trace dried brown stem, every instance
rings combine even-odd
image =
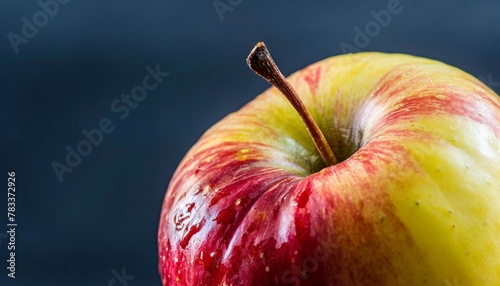
[[[259,42],[255,46],[247,58],[247,64],[257,74],[265,79],[280,91],[285,96],[295,109],[304,123],[314,143],[324,162],[327,166],[336,164],[337,160],[333,152],[327,142],[323,134],[302,101],[301,101],[296,92],[280,71],[271,56],[268,50],[263,42]]]

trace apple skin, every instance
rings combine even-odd
[[[174,174],[167,190],[161,214],[158,236],[159,269],[164,285],[446,285],[500,285],[500,99],[494,92],[476,78],[458,69],[436,61],[401,54],[359,53],[328,58],[291,75],[289,79],[323,132],[340,163],[325,168],[307,131],[296,112],[275,88],[269,89],[238,111],[228,116],[209,129],[189,151]]]

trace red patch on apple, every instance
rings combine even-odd
[[[377,106],[388,106],[393,109],[385,115],[383,119],[379,121],[378,127],[386,126],[404,120],[410,120],[425,115],[434,115],[437,113],[455,115],[471,119],[476,122],[488,126],[496,135],[500,135],[500,126],[497,125],[499,118],[487,116],[495,114],[493,108],[500,106],[497,103],[480,90],[464,90],[461,86],[457,86],[453,84],[434,84],[429,87],[427,76],[415,74],[411,79],[404,79],[402,73],[396,68],[382,77],[374,89],[373,95],[370,100],[375,100]],[[401,94],[405,94],[412,95],[403,98],[399,100]],[[418,86],[421,88],[414,88]]]
[[[304,80],[308,83],[311,93],[313,93],[313,95],[318,87],[318,84],[320,79],[321,71],[321,66],[317,66],[317,67],[310,68],[305,71],[303,71],[307,74],[304,76]]]

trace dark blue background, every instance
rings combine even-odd
[[[160,1],[150,0],[71,1],[59,7],[59,12],[15,53],[7,37],[9,31],[21,35],[22,17],[32,18],[41,8],[36,1],[2,0],[0,4],[0,59],[1,172],[6,183],[7,170],[15,170],[17,180],[17,280],[5,280],[6,240],[2,239],[0,250],[1,285],[107,285],[113,277],[112,270],[120,272],[124,266],[127,274],[136,277],[127,285],[159,285],[156,240],[158,220],[165,189],[179,161],[204,131],[228,113],[236,110],[269,86],[246,67],[245,58],[257,41],[264,40],[285,75],[321,59],[341,53],[339,46],[342,41],[353,45],[356,25],[362,29],[374,18],[369,12],[385,9],[389,1],[301,1],[284,0],[262,1],[244,0],[231,11],[224,13],[222,22],[211,1],[191,0]],[[408,53],[440,60],[482,77],[498,92],[500,88],[500,1],[417,1],[401,0],[402,9],[362,50]],[[72,172],[63,175],[63,182],[59,182],[51,166],[52,161],[64,163],[67,145],[74,148],[83,139],[82,130],[97,128],[100,120],[106,117],[113,121],[115,128]],[[111,102],[141,83],[147,65],[157,66],[171,74],[122,121],[110,108]],[[2,199],[0,234],[5,232],[6,200]]]

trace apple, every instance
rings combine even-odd
[[[236,112],[232,113],[210,128],[188,152],[173,175],[164,200],[158,233],[159,269],[164,285],[500,285],[500,99],[491,89],[474,77],[458,69],[437,61],[408,55],[370,52],[335,56],[313,64],[285,79],[279,72],[263,43],[258,43],[247,60],[251,68],[274,85]]]

